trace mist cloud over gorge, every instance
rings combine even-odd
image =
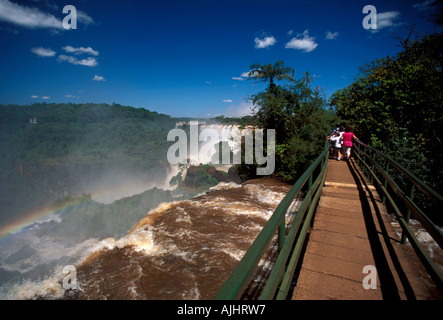
[[[0,286],[6,291],[23,279],[34,281],[51,275],[57,267],[76,263],[84,258],[85,254],[101,240],[111,237],[118,239],[126,234],[129,229],[160,203],[175,201],[178,197],[172,193],[171,178],[177,175],[179,168],[168,163],[166,157],[167,149],[173,143],[166,140],[167,132],[176,126],[176,119],[145,110],[117,105],[79,104],[35,104],[30,106],[6,106],[1,109],[2,135],[6,137],[1,143],[5,150],[11,150],[0,165],[2,177],[0,204],[1,208],[0,228],[13,232],[6,236],[3,232],[0,241]],[[14,222],[20,218],[25,227],[20,229]],[[225,126],[215,124],[211,127],[221,131]],[[36,123],[30,123],[29,118],[37,118]]]
[[[124,235],[131,226],[159,203],[172,200],[169,184],[173,172],[170,166],[164,159],[167,145],[165,137],[167,130],[175,126],[175,119],[145,110],[115,105],[34,104],[30,106],[3,106],[0,110],[0,132],[2,136],[1,147],[5,151],[0,166],[1,179],[0,184],[0,283],[23,278],[37,279],[55,266],[69,264],[76,260],[92,242],[105,237]],[[30,123],[30,118],[36,118],[36,123]]]

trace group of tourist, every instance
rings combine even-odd
[[[344,158],[348,160],[351,154],[351,150],[353,145],[353,139],[359,140],[352,131],[352,128],[341,124],[333,129],[331,133],[327,137],[328,140],[332,141],[334,150],[334,155],[338,161]]]

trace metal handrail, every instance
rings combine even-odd
[[[263,288],[259,299],[285,299],[289,292],[291,283],[305,242],[307,233],[312,224],[312,219],[325,181],[328,156],[329,143],[327,141],[321,154],[301,176],[281,202],[241,260],[214,298],[221,300],[240,299],[249,284],[268,245],[277,232],[279,253]],[[442,248],[443,239],[442,232],[427,214],[413,201],[415,188],[423,193],[435,205],[441,208],[443,203],[443,197],[436,192],[390,157],[375,149],[359,141],[354,141],[355,157],[362,168],[366,170],[367,176],[374,182],[384,199],[388,201],[394,212],[403,231],[403,238],[408,239],[420,259],[439,289],[443,292],[443,276],[409,227],[409,215],[412,214],[424,227],[438,244]],[[290,225],[286,225],[285,216],[292,203],[308,181],[308,189],[294,219]],[[408,195],[401,189],[388,172],[390,167],[394,168],[414,185]],[[398,197],[403,205],[407,208],[408,212],[404,215],[394,199],[394,195]],[[385,161],[385,168],[375,160],[375,154]],[[383,184],[379,177],[385,180]],[[392,191],[388,191],[388,184]],[[370,151],[373,156],[368,155]]]
[[[443,197],[436,192],[398,163],[388,156],[377,150],[359,141],[354,141],[357,161],[361,167],[365,168],[368,175],[374,180],[376,185],[384,199],[388,201],[402,229],[402,243],[405,243],[406,238],[409,240],[413,248],[441,292],[443,292],[443,276],[418,240],[409,226],[409,220],[411,213],[414,218],[418,220],[439,246],[443,248],[443,234],[439,227],[434,223],[429,215],[424,208],[421,208],[413,201],[415,189],[420,190],[435,207],[443,208]],[[409,195],[398,185],[395,180],[388,172],[391,167],[395,168],[399,174],[403,175],[412,185]],[[375,154],[383,159],[385,163],[385,168],[375,160]],[[399,207],[400,203],[404,205],[408,212],[403,212]],[[398,197],[398,203],[394,200],[394,196]],[[388,191],[388,184],[392,191]],[[384,180],[382,184],[381,178]]]
[[[223,300],[240,299],[248,285],[268,245],[276,233],[278,234],[278,241],[279,253],[272,270],[263,289],[259,299],[285,299],[289,291],[292,279],[300,257],[317,203],[325,180],[329,148],[329,141],[326,141],[324,149],[320,155],[301,176],[281,202],[243,257],[216,295],[214,299]],[[306,183],[308,183],[308,190],[298,211],[290,226],[286,225],[285,216],[291,205]]]
[[[375,153],[388,161],[401,173],[411,182],[421,190],[425,194],[429,197],[432,202],[437,203],[443,204],[443,196],[439,194],[434,190],[427,185],[413,174],[403,167],[397,162],[387,155],[369,146],[358,140],[354,140],[354,142]]]

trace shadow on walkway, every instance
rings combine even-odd
[[[381,202],[378,194],[369,188],[367,181],[353,159],[346,162],[358,187],[360,199],[369,240],[374,259],[382,293],[384,300],[401,300],[400,291],[404,292],[406,299],[413,300],[417,299],[410,281],[401,263],[397,252],[393,246],[401,245],[398,240],[391,237],[388,232],[381,211],[380,206],[384,206]],[[401,282],[401,289],[399,286]]]

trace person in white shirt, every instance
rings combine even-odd
[[[339,128],[341,129],[333,135],[329,137],[329,141],[330,140],[336,143],[335,144],[334,147],[337,158],[336,158],[338,162],[341,158],[342,138],[343,130],[340,130],[343,128]]]

